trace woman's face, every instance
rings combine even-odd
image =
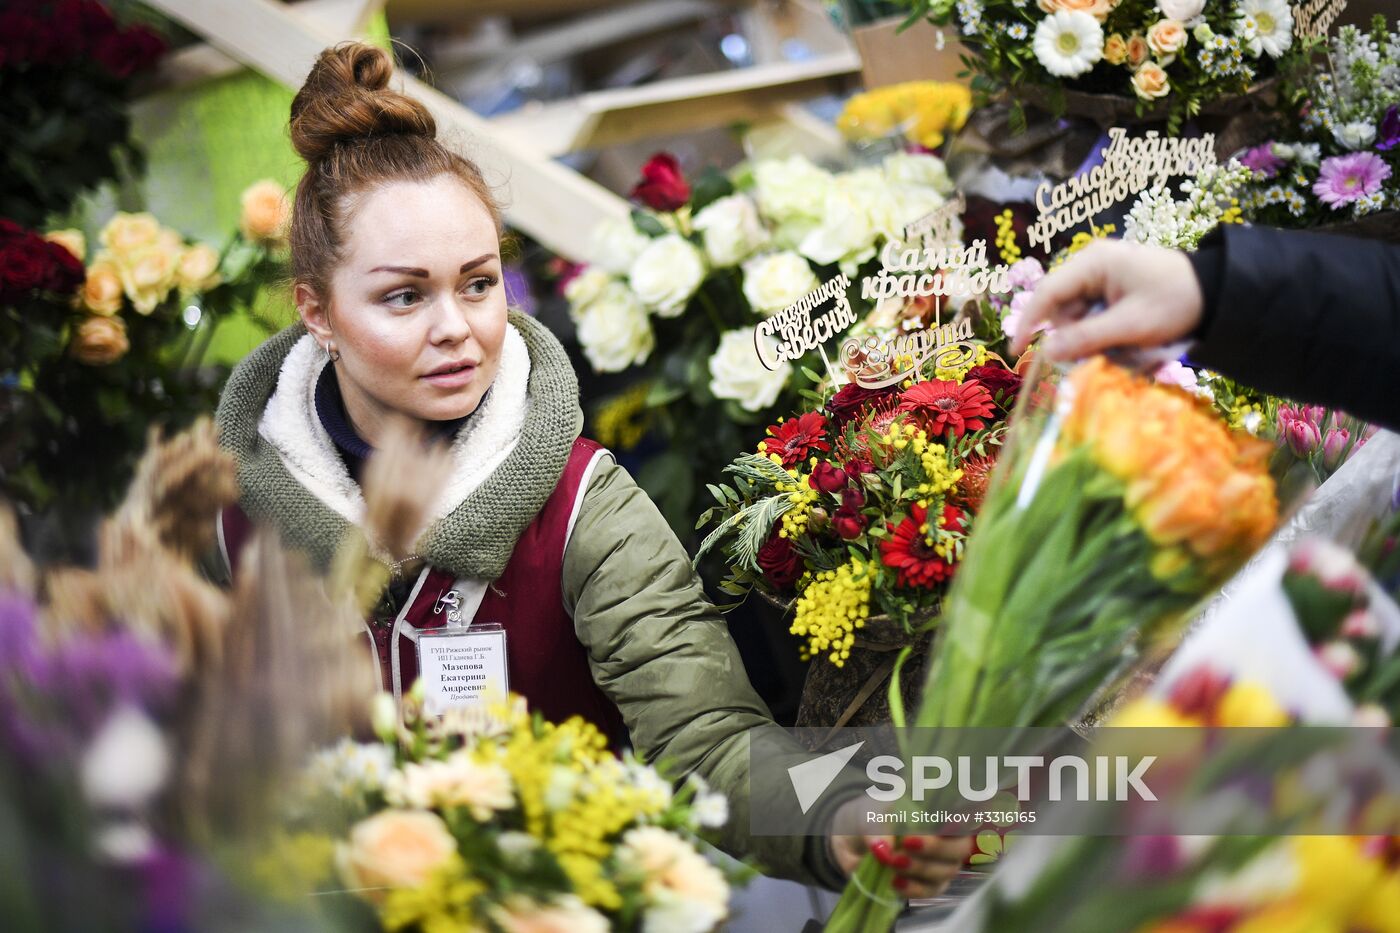
[[[387,421],[405,416],[417,422],[446,421],[472,414],[497,374],[507,321],[507,302],[502,280],[499,237],[488,207],[463,182],[447,174],[427,182],[391,182],[356,197],[351,204],[344,246],[344,261],[331,274],[329,302],[304,285],[297,286],[298,308],[308,328],[325,347],[329,341],[340,354],[336,372],[347,412],[356,428],[372,446]]]

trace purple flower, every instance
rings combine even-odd
[[[1378,151],[1388,151],[1400,144],[1400,105],[1391,105],[1380,122],[1377,141],[1375,147]]]
[[[1240,163],[1267,178],[1274,178],[1286,162],[1274,152],[1272,142],[1248,149],[1239,159]]]
[[[1331,157],[1322,162],[1317,180],[1313,186],[1313,191],[1321,201],[1335,210],[1375,194],[1392,173],[1389,167],[1377,154],[1369,152],[1357,152],[1346,155]]]

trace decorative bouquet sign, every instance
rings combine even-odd
[[[1346,8],[1348,0],[1304,0],[1293,5],[1294,35],[1301,40],[1320,40],[1326,37],[1330,28]]]
[[[1037,220],[1028,230],[1030,247],[1048,245],[1055,236],[1091,221],[1104,211],[1147,190],[1163,188],[1170,177],[1193,177],[1217,164],[1214,134],[1205,134],[1197,138],[1163,137],[1155,130],[1138,137],[1130,137],[1122,127],[1109,129],[1110,146],[1102,150],[1102,163],[1057,185],[1045,181],[1037,188],[1035,198],[1039,213]]]

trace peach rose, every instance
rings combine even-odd
[[[265,179],[248,187],[241,195],[242,214],[239,226],[245,236],[252,240],[262,242],[276,242],[285,239],[290,218],[290,206],[285,189],[276,181]]]
[[[1135,33],[1127,39],[1127,54],[1129,67],[1135,68],[1142,64],[1149,56],[1150,49],[1143,35]]]
[[[492,911],[492,917],[505,933],[607,933],[609,926],[607,919],[585,904],[577,896],[565,895],[548,904],[539,904],[522,897],[512,899],[504,906]]]
[[[1154,24],[1147,32],[1147,42],[1150,48],[1160,56],[1172,56],[1187,44],[1188,35],[1184,27],[1180,22],[1169,19],[1163,19]]]
[[[86,240],[82,231],[75,229],[65,229],[47,233],[44,238],[48,241],[62,246],[81,262],[85,259],[86,251]]]
[[[86,278],[79,295],[81,305],[94,314],[103,315],[113,315],[120,310],[123,298],[123,287],[117,268],[110,260],[100,259],[86,270]]]
[[[391,809],[383,811],[358,823],[352,828],[348,844],[342,844],[337,853],[338,866],[343,880],[348,886],[358,889],[412,888],[421,886],[438,870],[444,867],[457,852],[456,841],[441,818],[429,811]],[[382,898],[384,891],[360,891],[367,899],[376,901]]]
[[[161,236],[162,227],[155,217],[148,213],[133,213],[118,212],[104,228],[99,235],[100,242],[119,258],[147,246],[155,244]]]
[[[1137,68],[1131,80],[1134,90],[1139,97],[1145,100],[1155,100],[1166,96],[1170,91],[1168,76],[1164,69],[1152,62],[1146,62]]]
[[[1127,42],[1120,33],[1112,33],[1105,40],[1103,51],[1103,58],[1111,65],[1117,66],[1123,64],[1127,59]]]
[[[159,244],[128,256],[117,268],[126,294],[139,314],[148,315],[166,298],[176,283],[179,254]]]
[[[1105,21],[1108,15],[1118,5],[1118,0],[1037,0],[1037,5],[1043,12],[1050,13],[1062,11],[1080,11],[1088,13],[1101,23]]]
[[[220,278],[218,271],[219,259],[217,252],[205,244],[197,244],[182,252],[177,266],[176,275],[179,286],[183,292],[202,292],[219,284]]]
[[[74,331],[70,344],[70,351],[73,357],[83,364],[93,366],[103,366],[116,362],[130,349],[125,327],[120,318],[109,316],[88,316]]]

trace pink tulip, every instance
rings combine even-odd
[[[1343,641],[1332,641],[1315,649],[1315,656],[1321,665],[1338,679],[1344,681],[1357,671],[1363,661],[1353,646]]]
[[[1350,439],[1350,432],[1344,428],[1329,428],[1323,443],[1323,465],[1328,471],[1335,471],[1342,463],[1348,450]]]
[[[1280,415],[1280,428],[1289,447],[1299,458],[1308,458],[1318,450],[1322,440],[1318,428],[1311,422],[1303,418],[1294,418],[1284,422],[1282,409]]]

